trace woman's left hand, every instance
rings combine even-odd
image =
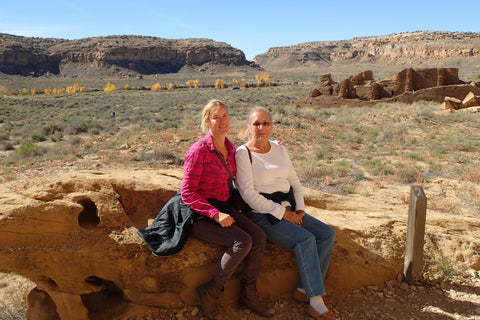
[[[300,225],[303,221],[304,215],[305,215],[305,211],[301,210],[297,210],[296,213],[297,215],[300,219]]]

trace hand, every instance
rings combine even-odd
[[[284,142],[281,140],[275,140],[276,143],[282,146],[285,146]]]
[[[285,220],[293,223],[299,225],[301,225],[303,217],[303,216],[298,215],[296,212],[290,210],[286,210],[284,215],[283,218]]]
[[[228,227],[232,225],[235,221],[229,214],[221,212],[219,212],[212,218],[223,227]]]
[[[301,210],[297,210],[296,213],[300,218],[303,223],[303,218],[305,214],[305,211]]]

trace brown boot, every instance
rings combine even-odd
[[[257,292],[256,285],[252,284],[253,285],[244,285],[241,290],[240,298],[239,303],[250,309],[259,315],[265,317],[269,317],[273,316],[275,312],[274,309],[262,303]]]
[[[220,315],[216,313],[216,301],[221,296],[222,290],[217,286],[216,286],[212,280],[211,280],[199,286],[196,290],[201,302],[201,310],[204,316],[212,320],[220,319]]]

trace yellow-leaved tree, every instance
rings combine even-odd
[[[256,75],[257,87],[262,87],[271,86],[271,81],[270,76],[268,73],[264,72],[259,75]]]
[[[221,79],[216,79],[215,86],[216,89],[224,89],[225,87],[225,80]]]
[[[104,89],[104,92],[114,91],[116,90],[116,86],[112,84],[110,84],[109,81]]]
[[[153,91],[157,91],[162,90],[162,88],[160,84],[161,83],[157,83],[155,84],[151,87],[152,92]]]

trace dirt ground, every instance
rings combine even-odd
[[[329,306],[341,319],[457,319],[480,320],[480,271],[470,268],[466,268],[447,281],[437,279],[426,267],[425,280],[409,286],[405,282],[393,279],[379,286],[366,286],[340,298],[333,296],[333,304]],[[26,296],[35,284],[14,274],[0,274],[0,320],[26,319]],[[459,224],[455,227],[442,220],[442,214],[430,212],[431,218],[427,227],[427,251],[431,250],[428,238],[434,236],[435,230],[443,234],[451,234],[454,241],[451,245],[459,250],[467,264],[473,265],[478,262],[467,260],[475,255],[470,247],[462,249],[463,244],[468,237],[454,238],[455,233],[464,234],[469,232],[472,236],[477,237],[480,230],[478,220],[459,218]],[[370,220],[390,220],[377,212],[385,211],[383,205],[392,207],[391,215],[395,216],[399,207],[403,209],[405,205],[405,198],[391,199],[389,195],[401,193],[398,186],[383,186],[374,192],[375,197],[370,204]],[[123,316],[117,320],[132,319],[202,319],[198,306],[187,306],[183,308],[171,309],[153,309],[140,317],[132,313]],[[275,308],[276,314],[274,319],[308,319],[307,306],[288,298],[271,297],[262,297]],[[219,312],[224,315],[223,319],[263,319],[249,310],[233,305],[219,305]],[[349,204],[338,204],[338,213],[332,215],[330,210],[317,210],[313,208],[314,214],[327,219],[330,214],[333,223],[347,225],[352,217],[340,214]],[[382,230],[382,223],[378,223],[378,228],[372,228],[370,232],[363,235],[362,241],[373,241],[375,237],[386,240],[396,228],[388,231]],[[61,168],[52,166],[48,168],[34,165],[27,173],[16,173],[24,178],[52,173]],[[432,196],[441,182],[437,181],[423,186]],[[90,161],[92,167],[96,170],[103,168],[105,164],[87,159],[81,159],[86,162]],[[345,202],[359,203],[359,196],[351,195],[344,198]],[[363,221],[352,222],[348,227],[354,231]],[[352,274],[352,279],[364,277],[362,274]],[[393,237],[390,245],[395,246]],[[358,211],[363,210],[359,204]]]
[[[425,244],[425,280],[410,286],[400,280],[391,279],[383,284],[362,287],[346,295],[332,297],[333,304],[329,306],[341,319],[453,319],[480,320],[480,225],[478,216],[463,214],[452,214],[436,209],[462,202],[460,191],[470,190],[477,195],[480,187],[477,182],[459,181],[453,178],[436,178],[422,184],[430,202],[437,205],[428,208]],[[367,185],[359,190],[368,190],[368,196],[356,193],[337,197],[332,195],[329,208],[312,208],[312,213],[328,223],[351,231],[357,242],[372,254],[382,258],[394,257],[397,261],[403,253],[405,234],[405,218],[398,218],[408,207],[408,186],[379,181],[373,182],[366,179],[362,183]],[[144,137],[142,146],[133,145],[118,148],[115,162],[108,158],[95,155],[83,156],[76,159],[45,163],[36,163],[10,168],[0,178],[0,184],[13,178],[20,180],[58,174],[77,168],[96,170],[115,169],[116,162],[121,164],[123,156],[131,158],[146,146],[155,142],[155,138]],[[26,319],[26,295],[35,286],[27,280],[12,274],[0,274],[0,320]],[[202,319],[198,306],[188,306],[180,309],[152,309],[140,318],[133,313],[124,315],[116,320],[159,319]],[[307,306],[289,299],[270,296],[264,298],[276,309],[275,319],[309,319],[306,314]],[[262,319],[248,310],[232,305],[220,305],[219,311],[225,319]],[[436,252],[441,252],[449,259],[443,266],[441,261],[433,261]],[[351,273],[352,280],[369,276],[361,273]],[[129,166],[141,168],[145,164],[132,162]],[[329,270],[329,274],[334,275],[336,270]],[[455,265],[448,264],[453,260]],[[172,143],[179,143],[172,139]]]
[[[338,315],[339,319],[389,319],[393,320],[426,319],[455,319],[476,320],[480,319],[480,272],[472,272],[452,283],[436,282],[427,282],[409,286],[405,283],[393,280],[386,283],[383,287],[373,286],[365,287],[353,293],[329,307]],[[0,318],[4,320],[17,319],[26,319],[25,295],[35,285],[22,277],[12,274],[0,274]],[[267,297],[263,299],[272,305],[276,312],[274,319],[291,320],[309,319],[306,313],[307,305],[290,299]],[[198,306],[189,306],[182,309],[154,311],[144,319],[202,319]],[[255,315],[250,310],[230,305],[220,305],[219,312],[224,315],[224,319],[264,319]],[[129,319],[138,319],[132,315]]]

